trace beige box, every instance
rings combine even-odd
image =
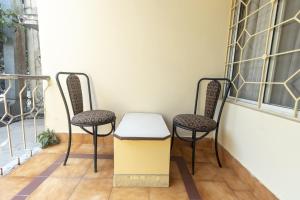
[[[170,134],[161,115],[146,113],[129,113],[125,114],[114,136],[114,174],[113,183],[115,187],[120,187],[124,186],[133,187],[169,187],[170,155]]]

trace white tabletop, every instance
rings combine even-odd
[[[123,117],[117,129],[114,134],[117,138],[122,139],[148,139],[153,140],[158,139],[164,139],[170,137],[170,133],[164,121],[162,116],[160,114],[150,113],[126,113]]]

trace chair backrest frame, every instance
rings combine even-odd
[[[94,110],[92,108],[91,88],[90,87],[90,80],[87,74],[78,72],[58,72],[56,75],[56,81],[58,85],[59,90],[63,100],[67,115],[68,119],[68,123],[70,127],[71,116],[70,113],[70,108],[69,110],[68,104],[66,100],[66,97],[62,88],[62,86],[60,80],[60,76],[63,75],[71,75],[82,76],[86,78],[87,82],[89,98],[89,104],[90,110]]]
[[[197,114],[197,111],[199,99],[199,92],[202,80],[203,81],[216,81],[220,82],[221,81],[225,82],[224,86],[225,90],[220,108],[217,119],[217,124],[219,124],[224,105],[229,94],[230,89],[232,85],[230,79],[224,78],[202,78],[198,81],[197,85],[196,94],[194,110],[194,114]]]

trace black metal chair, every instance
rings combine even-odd
[[[88,75],[83,73],[63,72],[59,72],[56,76],[56,80],[66,109],[68,121],[69,134],[68,147],[66,155],[64,162],[64,165],[66,165],[70,152],[71,145],[72,141],[72,125],[78,126],[87,133],[93,135],[94,151],[94,171],[97,172],[97,137],[104,137],[110,135],[115,129],[115,122],[116,118],[114,113],[110,111],[106,110],[93,110],[92,106],[92,102],[90,85],[90,81]],[[89,103],[90,111],[83,111],[83,98],[80,79],[79,80],[79,76],[83,76],[86,78],[87,82],[89,98]],[[60,79],[60,75],[67,75],[66,83],[69,94],[73,112],[74,115],[71,120],[69,108],[66,100],[64,92],[61,85]],[[104,125],[111,124],[111,131],[105,134],[98,134],[98,126]],[[88,131],[87,127],[92,127],[92,131]]]
[[[195,153],[196,141],[201,139],[208,135],[210,132],[215,130],[215,152],[219,167],[222,167],[219,157],[218,150],[218,133],[221,116],[224,105],[231,87],[231,80],[224,78],[203,78],[198,81],[196,95],[195,105],[193,114],[180,114],[174,117],[173,122],[173,130],[172,134],[171,149],[174,142],[174,134],[180,139],[184,141],[191,142],[192,144],[192,173],[194,176],[195,160]],[[206,97],[206,101],[205,106],[204,115],[197,115],[198,100],[200,85],[201,81],[210,81],[207,86]],[[213,119],[221,91],[221,85],[220,81],[223,81],[225,86],[225,93],[224,93],[220,109],[218,114],[217,121]],[[177,132],[177,127],[187,130],[192,131],[192,138],[181,137]],[[205,133],[197,138],[196,132],[202,132]]]

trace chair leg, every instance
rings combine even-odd
[[[72,140],[72,133],[71,126],[69,123],[69,133],[68,142],[68,146],[65,159],[64,162],[64,164],[62,165],[66,166],[67,162],[70,152]]]
[[[113,132],[115,132],[115,125],[116,121],[114,120],[112,124],[113,126]]]
[[[222,165],[220,161],[218,150],[218,127],[216,128],[215,137],[215,151],[218,164],[219,167],[222,168]]]
[[[177,127],[173,124],[172,136],[171,141],[171,149],[172,151],[174,140],[175,134],[176,128]]]
[[[192,136],[192,175],[194,175],[195,167],[195,155],[196,141],[196,131],[193,131]]]
[[[97,132],[98,127],[96,126],[94,127],[93,128],[93,134],[94,150],[94,171],[96,174],[97,170],[97,134],[98,130]]]

